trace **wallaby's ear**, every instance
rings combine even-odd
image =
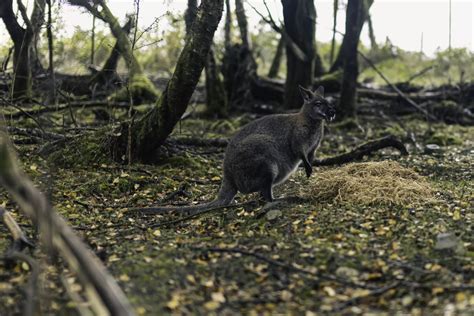
[[[304,100],[305,101],[309,101],[313,96],[313,94],[311,90],[305,88],[300,85],[299,86],[299,90]]]
[[[320,86],[316,89],[315,94],[321,97],[324,97],[324,87],[322,86]]]

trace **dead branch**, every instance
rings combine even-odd
[[[390,147],[397,149],[402,155],[408,155],[408,152],[404,144],[393,136],[394,135],[390,135],[376,140],[370,141],[357,147],[351,151],[337,156],[314,161],[312,166],[324,166],[339,165],[355,161],[361,160],[364,156],[369,155],[378,150]]]
[[[33,248],[34,246],[28,239],[18,224],[8,211],[1,207],[0,208],[0,219],[10,232],[12,236],[13,242],[10,248],[14,250],[20,251],[27,246]]]
[[[22,128],[10,126],[8,128],[7,126],[7,131],[11,134],[30,137],[46,139],[51,140],[62,140],[68,137],[60,134],[42,131],[42,130],[34,128]]]
[[[426,116],[426,117],[436,121],[437,120],[433,115],[429,114],[426,110],[422,108],[416,103],[411,99],[405,95],[402,91],[390,82],[381,71],[377,68],[373,62],[360,51],[358,51],[359,54],[380,76],[399,96],[409,104],[415,108],[420,112]]]
[[[341,303],[334,308],[333,307],[332,312],[339,312],[352,305],[358,304],[360,301],[368,297],[376,297],[382,295],[392,289],[395,288],[400,285],[400,281],[396,281],[388,285],[378,288],[372,290],[366,295],[362,296],[358,296],[347,300]]]
[[[19,119],[17,118],[36,116],[45,113],[54,112],[58,112],[64,110],[68,110],[71,108],[85,108],[100,107],[119,108],[128,109],[129,105],[128,102],[119,102],[111,103],[107,100],[93,100],[89,101],[75,101],[60,105],[52,107],[44,107],[36,110],[26,111],[20,111],[10,114],[5,114],[6,118],[11,119]]]
[[[227,147],[229,140],[224,138],[207,139],[199,138],[185,137],[187,138],[181,137],[183,138],[173,138],[170,140],[176,144],[190,146],[207,147]]]
[[[404,94],[409,98],[415,101],[422,102],[434,100],[442,100],[455,98],[460,96],[458,91],[436,91],[434,92],[414,93],[410,93]],[[392,100],[396,99],[400,99],[400,94],[378,89],[358,88],[357,91],[359,96],[376,99]]]
[[[92,252],[79,238],[61,216],[54,211],[43,194],[37,189],[31,181],[20,169],[17,165],[15,156],[11,151],[8,138],[5,132],[0,131],[0,182],[12,196],[26,216],[30,218],[35,225],[39,224],[40,236],[51,235],[52,246],[65,260],[71,269],[76,272],[84,287],[94,310],[98,314],[125,315],[134,315],[134,312],[125,295],[99,259]],[[50,217],[50,223],[43,218]]]

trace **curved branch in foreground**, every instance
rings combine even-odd
[[[135,314],[125,295],[103,264],[81,240],[61,216],[55,212],[43,194],[36,188],[32,182],[20,169],[17,164],[17,160],[10,148],[10,142],[6,133],[2,130],[0,134],[0,184],[8,191],[19,206],[21,211],[32,220],[35,225],[39,227],[42,239],[46,242],[50,241],[54,250],[58,251],[67,263],[70,269],[76,272],[82,284],[95,312],[100,315],[131,315]]]
[[[408,155],[408,152],[404,144],[400,141],[393,135],[390,135],[376,140],[370,141],[357,147],[351,151],[337,156],[313,161],[313,166],[326,166],[339,165],[355,161],[361,160],[363,157],[381,149],[392,147],[396,149],[403,155]]]

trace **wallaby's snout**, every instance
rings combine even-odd
[[[335,108],[332,104],[328,104],[326,113],[325,114],[326,118],[325,116],[326,121],[330,122],[334,120],[336,116],[336,110]]]

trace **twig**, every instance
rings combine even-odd
[[[306,277],[311,276],[310,278],[317,281],[322,280],[332,281],[346,286],[358,288],[373,289],[373,288],[367,285],[350,281],[343,280],[339,278],[334,276],[324,275],[311,271],[301,268],[297,267],[293,265],[269,258],[258,253],[248,251],[243,249],[235,248],[216,248],[218,247],[207,248],[191,247],[192,250],[196,250],[206,252],[229,253],[239,254],[253,257],[259,260],[263,261],[267,263],[284,269],[290,271],[296,272]]]
[[[67,138],[67,136],[55,133],[47,132],[38,129],[32,128],[22,128],[10,126],[7,126],[7,131],[11,134],[24,136],[40,138],[54,140],[61,140]]]
[[[360,51],[358,51],[359,54],[381,77],[399,96],[409,104],[415,108],[424,115],[432,120],[436,120],[436,118],[421,107],[411,99],[408,97],[399,89],[389,81],[381,71],[377,68],[373,62]]]
[[[33,248],[34,246],[28,239],[18,224],[8,211],[7,211],[2,207],[0,207],[0,219],[10,232],[12,236],[13,242],[11,249],[20,251],[27,246]]]
[[[312,166],[322,166],[339,165],[355,161],[360,160],[365,156],[384,148],[391,147],[396,148],[403,155],[408,155],[408,152],[406,148],[403,143],[396,139],[394,135],[390,135],[380,139],[371,141],[357,147],[351,151],[337,156],[314,161]]]
[[[28,112],[21,109],[19,109],[20,111],[15,113],[9,114],[5,114],[6,117],[10,119],[17,119],[26,116],[32,118],[37,115],[49,112],[57,112],[68,109],[73,108],[87,108],[104,106],[107,107],[121,108],[128,109],[130,103],[126,102],[121,102],[111,103],[107,100],[94,100],[90,101],[73,101],[65,104],[61,104],[57,106],[51,107],[45,107],[40,109],[29,111]]]
[[[352,305],[357,304],[362,300],[368,297],[374,297],[379,296],[396,287],[400,285],[401,281],[395,281],[389,285],[371,290],[367,295],[354,297],[343,302],[338,305],[334,308],[333,307],[332,312],[338,312]]]

